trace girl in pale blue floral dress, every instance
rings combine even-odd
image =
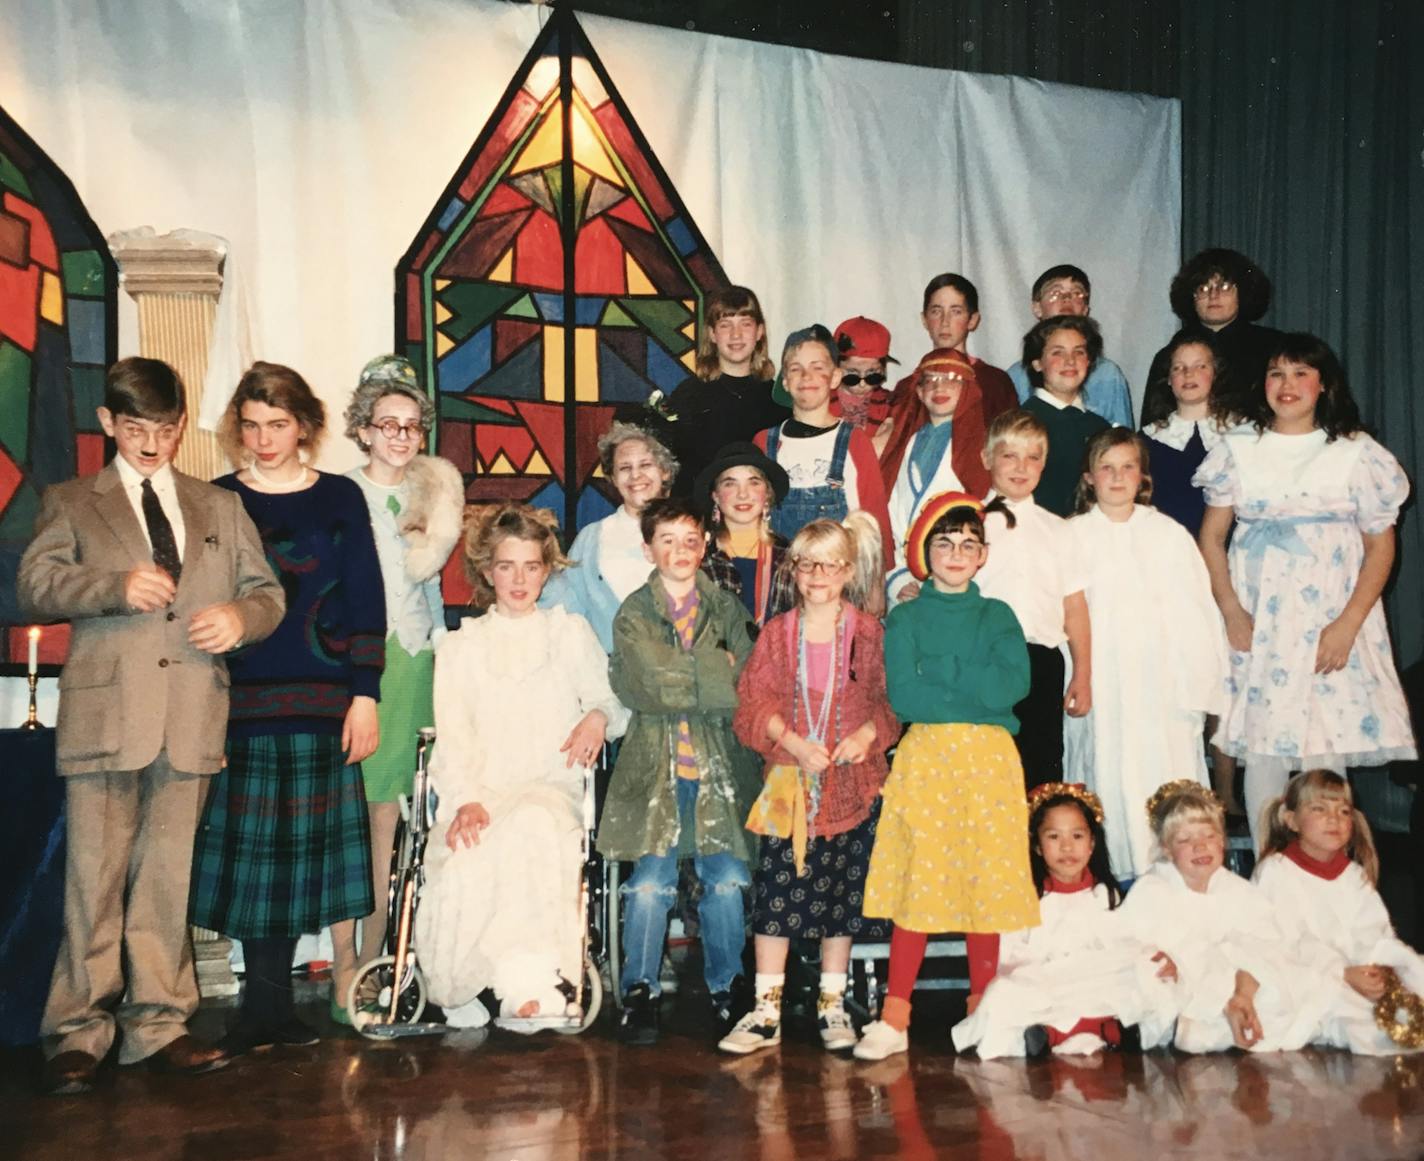
[[[1266,367],[1265,394],[1268,409],[1256,428],[1229,432],[1201,465],[1192,482],[1204,489],[1208,506],[1199,539],[1230,642],[1229,707],[1214,742],[1246,764],[1245,803],[1254,832],[1264,803],[1283,792],[1292,770],[1376,766],[1415,756],[1415,743],[1389,640],[1380,596],[1395,560],[1394,524],[1411,485],[1395,457],[1364,432],[1341,365],[1329,347],[1311,334],[1283,335]]]

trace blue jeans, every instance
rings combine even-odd
[[[622,887],[624,964],[620,984],[623,994],[638,982],[648,984],[654,996],[660,993],[659,977],[670,912],[677,898],[678,861],[675,849],[665,855],[648,854],[640,857],[629,880]],[[743,890],[751,884],[748,868],[742,860],[726,853],[693,856],[693,868],[702,888],[698,906],[706,985],[711,993],[727,991],[742,968],[745,933]],[[678,778],[677,795],[680,823],[685,831],[695,827],[695,811],[700,781]]]

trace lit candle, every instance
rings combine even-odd
[[[38,654],[38,645],[42,630],[37,626],[28,628],[28,674],[33,675],[37,674]]]

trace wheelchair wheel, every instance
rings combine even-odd
[[[353,981],[348,993],[348,1007],[354,1029],[366,1036],[367,1029],[394,1023],[412,1024],[418,1021],[426,1005],[426,986],[422,975],[412,956],[403,979],[399,983],[399,997],[394,1021],[390,1015],[393,990],[397,988],[393,956],[383,956],[362,967]]]
[[[600,1013],[603,1000],[604,990],[601,972],[591,955],[586,955],[584,963],[584,977],[583,984],[585,1004],[582,1021],[576,1026],[562,1027],[555,1029],[564,1035],[578,1035],[592,1026]]]

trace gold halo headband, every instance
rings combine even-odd
[[[1224,812],[1224,805],[1214,790],[1192,779],[1178,779],[1164,784],[1147,800],[1146,807],[1149,824],[1154,821],[1157,810],[1166,799],[1178,796],[1191,796],[1204,801],[1219,810]]]
[[[1087,810],[1100,825],[1104,822],[1104,810],[1100,799],[1083,785],[1074,783],[1050,782],[1035,787],[1028,796],[1028,803],[1031,811],[1036,810],[1041,803],[1049,798],[1061,796],[1074,798]]]

